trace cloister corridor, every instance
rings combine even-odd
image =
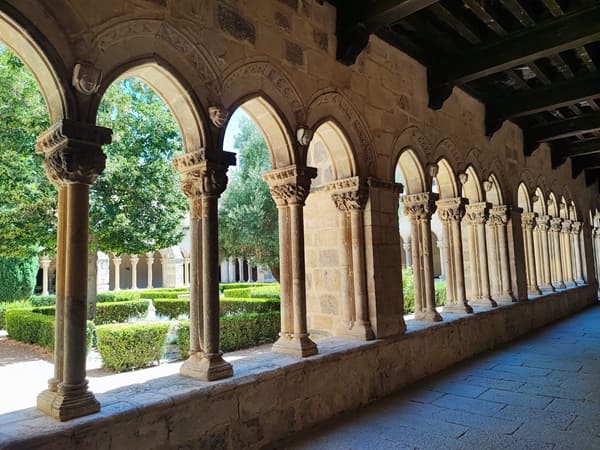
[[[600,411],[600,380],[597,375],[600,368],[600,304],[596,304],[576,315],[550,325],[519,340],[493,351],[482,354],[433,376],[396,394],[373,403],[360,411],[333,418],[322,426],[277,444],[272,448],[293,450],[326,449],[378,450],[391,449],[562,449],[600,449],[600,431],[597,424]]]

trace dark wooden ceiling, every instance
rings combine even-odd
[[[571,157],[574,178],[584,172],[588,185],[598,183],[600,165],[600,0],[329,0],[338,10],[338,59],[346,64],[353,64],[366,45],[370,34],[374,34],[418,60],[428,68],[429,106],[439,110],[450,94],[453,86],[458,86],[486,103],[486,129],[489,136],[499,129],[505,120],[511,120],[523,128],[525,137],[525,153],[528,157],[543,141],[551,145],[553,167],[558,167]]]

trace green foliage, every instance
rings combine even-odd
[[[136,291],[112,291],[110,292],[102,292],[97,294],[97,303],[115,302],[130,301],[135,301],[140,299],[140,293]]]
[[[113,128],[113,143],[103,148],[108,156],[106,169],[91,190],[90,224],[97,248],[117,254],[140,254],[178,244],[183,236],[182,221],[188,205],[179,187],[179,177],[171,163],[174,154],[183,152],[180,134],[176,123],[169,110],[152,89],[138,79],[126,79],[114,83],[105,93],[98,112],[98,124]]]
[[[35,140],[49,125],[47,108],[33,76],[21,61],[11,52],[0,44],[0,140],[2,147],[0,154],[0,237],[0,256],[11,257],[26,257],[34,255],[41,251],[55,249],[55,237],[56,191],[45,175],[42,166],[42,156],[35,153]]]
[[[36,256],[25,258],[10,258],[0,257],[0,302],[27,300],[32,294],[35,286],[36,276],[38,269],[38,260]]]
[[[247,288],[252,287],[256,287],[269,286],[274,284],[272,283],[250,283],[244,282],[242,283],[222,283],[219,285],[219,289],[221,293],[223,293],[227,290],[232,289]]]
[[[103,325],[96,328],[98,350],[104,362],[104,366],[119,371],[123,371],[143,367],[155,361],[159,362],[169,327],[169,323],[154,323],[150,324],[127,324]]]
[[[223,292],[223,296],[226,298],[231,298],[235,297],[240,298],[273,298],[280,299],[280,289],[279,284],[273,284],[268,286],[251,287],[231,289],[228,289]]]
[[[31,308],[31,302],[27,300],[28,301],[20,301],[8,303],[0,303],[0,330],[6,329],[6,311],[12,309],[16,309]]]
[[[137,300],[135,301],[125,301],[98,303],[96,306],[96,315],[93,322],[97,325],[126,322],[130,319],[140,319],[146,316],[149,306],[149,300]]]
[[[39,345],[52,350],[54,347],[54,341],[55,323],[54,318],[47,315],[39,314],[27,309],[12,309],[7,311],[6,316],[6,327],[9,337],[22,342]],[[89,351],[95,338],[95,328],[93,322],[87,321],[86,326],[86,340],[87,350]]]
[[[280,329],[280,312],[271,312],[269,313],[223,316],[220,320],[220,343],[221,350],[227,352],[273,342],[276,340]],[[189,350],[189,321],[180,321],[177,331],[179,354],[182,359],[187,357]]]
[[[30,309],[31,311],[35,313],[54,317],[56,313],[56,309],[55,306],[42,306],[40,307],[34,307]]]
[[[277,210],[268,186],[262,179],[262,175],[272,167],[266,143],[258,128],[248,117],[244,116],[239,122],[240,126],[238,133],[235,137],[234,146],[239,152],[239,168],[233,172],[227,189],[221,198],[219,210],[219,242],[221,257],[243,257],[256,264],[278,266],[278,225]]]
[[[189,294],[189,288],[159,288],[157,289],[151,289],[140,291],[141,297],[150,299],[154,299],[161,298],[161,299],[168,298],[178,298],[182,295]]]
[[[279,300],[270,298],[222,298],[220,302],[220,316],[254,313],[263,313],[277,311],[281,308]],[[153,304],[158,315],[165,316],[171,319],[176,319],[182,315],[189,316],[190,304],[189,299],[154,299]]]
[[[442,306],[445,304],[446,300],[446,282],[443,280],[435,280],[434,286],[435,292],[435,300],[436,306]]]
[[[39,295],[33,295],[30,299],[31,305],[35,307],[51,306],[55,305],[56,301],[56,295],[49,295],[45,296]]]

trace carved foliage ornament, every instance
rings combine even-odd
[[[39,137],[36,143],[36,151],[45,155],[43,166],[48,177],[54,184],[69,183],[79,183],[92,185],[104,169],[106,157],[100,146],[111,142],[112,130],[66,119],[63,119],[53,125]]]
[[[572,225],[572,221],[567,219],[564,219],[562,223],[562,226],[561,231],[565,233],[570,233]]]
[[[537,224],[536,229],[537,229],[544,232],[548,231],[550,223],[550,216],[546,215],[542,216],[539,216],[536,221]]]
[[[287,204],[299,204],[303,205],[310,191],[311,180],[317,176],[317,169],[312,167],[289,166],[281,169],[277,169],[266,173],[263,176],[264,181],[268,183],[274,200],[279,206]]]
[[[441,221],[456,221],[460,222],[464,216],[465,212],[465,204],[466,200],[462,198],[458,197],[459,198],[443,199],[436,201],[438,216]]]
[[[468,205],[466,207],[465,219],[468,224],[477,225],[485,224],[488,216],[488,204],[485,202],[481,202]]]
[[[438,198],[438,194],[432,193],[419,193],[417,194],[405,195],[401,197],[402,202],[404,206],[404,213],[412,220],[429,220],[436,209],[436,201]]]
[[[489,209],[489,214],[487,223],[492,226],[498,227],[499,226],[503,226],[507,224],[508,220],[508,207],[505,205],[496,205]]]
[[[337,209],[341,211],[360,210],[364,209],[365,206],[368,199],[369,191],[368,185],[358,177],[354,177],[336,181],[327,186],[327,190],[332,192],[331,197]]]
[[[536,218],[537,214],[532,212],[528,213],[523,213],[522,216],[522,225],[525,229],[529,230],[533,229],[536,223]]]
[[[550,225],[551,231],[556,232],[560,232],[562,228],[562,220],[564,219],[558,218],[554,218],[550,220]]]

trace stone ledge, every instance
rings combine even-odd
[[[443,314],[445,322],[425,325],[409,320],[407,333],[392,339],[362,342],[339,338],[330,338],[318,342],[321,354],[301,360],[280,354],[264,354],[234,362],[235,377],[210,383],[174,375],[114,390],[97,396],[102,405],[100,413],[63,423],[57,422],[32,408],[0,416],[0,449],[175,448],[190,446],[197,448],[258,448],[327,419],[342,412],[355,409],[464,359],[507,342],[530,331],[576,312],[597,301],[597,291],[594,285],[569,289],[497,308],[476,308],[477,314]]]

